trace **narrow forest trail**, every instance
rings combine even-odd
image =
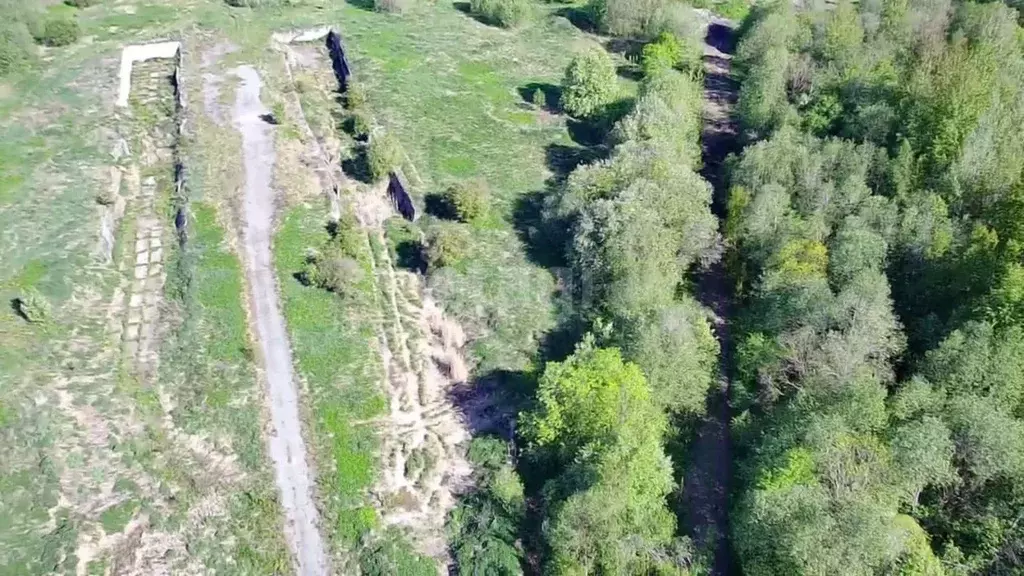
[[[719,261],[701,274],[699,281],[698,294],[700,301],[714,313],[714,331],[721,347],[718,384],[709,394],[708,413],[699,426],[684,480],[684,491],[688,523],[698,548],[711,552],[711,574],[718,576],[731,574],[731,555],[728,542],[728,516],[731,474],[729,384],[728,378],[732,347],[729,331],[730,310],[732,290],[723,262]],[[737,132],[732,110],[737,96],[738,84],[731,76],[731,61],[734,44],[734,24],[726,20],[714,18],[709,25],[705,41],[704,65],[705,71],[703,145],[703,175],[714,187],[713,210],[724,224],[728,192],[724,166],[726,156],[737,149]]]

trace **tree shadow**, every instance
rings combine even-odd
[[[353,6],[364,10],[371,11],[375,11],[375,8],[373,0],[346,0],[347,3]]]
[[[24,312],[22,299],[20,297],[16,297],[9,300],[9,305],[13,313],[18,317],[27,322],[30,322],[30,319],[26,313]]]
[[[423,246],[420,242],[413,240],[402,240],[395,246],[396,258],[396,264],[400,267],[410,271],[425,274],[427,270],[427,261],[423,252]]]
[[[636,82],[640,82],[644,76],[643,71],[638,65],[632,64],[624,64],[616,67],[616,72],[619,77],[628,80]]]
[[[426,213],[440,219],[449,220],[457,220],[458,218],[455,208],[448,199],[439,193],[428,193],[424,199]]]
[[[355,148],[355,154],[350,158],[343,160],[341,166],[343,171],[346,175],[363,183],[372,184],[372,178],[369,167],[367,151],[367,146],[359,146]]]
[[[556,113],[560,110],[559,105],[561,94],[561,87],[550,83],[532,82],[518,88],[517,90],[523,101],[532,104],[536,104],[534,100],[534,94],[539,91],[543,94],[544,100],[543,109],[551,113]]]
[[[479,22],[488,26],[501,27],[497,21],[477,13],[473,12],[470,2],[455,2],[451,5],[458,11]]]
[[[621,55],[627,60],[632,63],[638,63],[641,58],[643,48],[646,43],[644,40],[633,38],[625,38],[618,37],[608,39],[603,45],[608,52]]]
[[[560,16],[566,19],[571,24],[582,32],[591,33],[596,33],[597,29],[591,14],[585,7],[575,6],[570,6],[559,9],[553,13],[557,16]]]
[[[585,147],[579,146],[571,146],[555,143],[545,146],[545,158],[548,169],[554,173],[554,183],[559,184],[563,183],[571,172],[581,165],[588,164],[607,157],[607,149],[602,146]]]
[[[587,118],[576,118],[567,120],[567,128],[571,139],[578,144],[589,147],[604,145],[615,124],[631,111],[635,103],[635,98],[630,97],[618,100],[608,105],[597,115]]]
[[[716,22],[711,22],[708,27],[705,39],[706,43],[721,52],[731,54],[735,48],[737,35],[732,27]]]

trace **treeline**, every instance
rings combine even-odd
[[[788,1],[758,6],[745,23],[734,63],[743,80],[737,112],[748,146],[732,165],[727,238],[733,249],[728,261],[741,293],[734,385],[734,429],[740,468],[731,537],[744,574],[1014,574],[1024,570],[1024,277],[1020,255],[1024,240],[1024,142],[1017,133],[1024,124],[1024,38],[1016,11],[1003,4],[919,0],[841,1],[836,5],[795,9]]]
[[[688,574],[700,561],[677,526],[678,466],[674,466],[665,445],[676,436],[673,421],[702,414],[717,367],[718,348],[705,311],[691,294],[687,275],[698,265],[715,260],[721,252],[717,219],[710,213],[712,187],[699,176],[702,84],[698,46],[663,22],[628,30],[646,42],[641,62],[644,75],[637,96],[624,96],[610,55],[598,45],[580,52],[568,66],[561,90],[561,108],[582,123],[609,128],[603,145],[607,158],[574,169],[547,200],[544,218],[551,229],[564,232],[575,321],[585,335],[568,358],[539,367],[536,392],[518,418],[519,469],[527,488],[508,467],[509,458],[490,440],[476,440],[470,454],[478,464],[480,490],[466,500],[453,516],[453,546],[460,574],[514,574],[522,567],[553,574]]]

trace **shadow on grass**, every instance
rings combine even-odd
[[[486,25],[501,28],[500,24],[494,20],[473,12],[470,2],[454,2],[453,7],[467,16],[481,23]]]
[[[543,95],[544,101],[543,109],[548,112],[553,113],[560,112],[559,104],[561,96],[561,87],[550,83],[532,82],[518,88],[517,91],[524,102],[536,105],[536,101],[535,95],[538,91]]]
[[[571,119],[567,121],[567,128],[571,139],[582,146],[593,147],[604,145],[615,124],[631,111],[635,103],[635,98],[630,97],[621,99],[608,105],[601,113],[592,117]]]
[[[425,211],[429,214],[437,218],[447,220],[457,220],[458,218],[454,207],[441,193],[429,193],[424,197],[425,207]]]
[[[616,66],[617,75],[621,78],[639,83],[644,77],[643,71],[638,65],[630,64]]]
[[[396,264],[400,267],[410,271],[425,274],[427,270],[427,262],[423,252],[423,246],[420,242],[413,240],[402,240],[395,246],[396,258]]]
[[[347,3],[355,7],[363,9],[369,11],[375,11],[374,0],[346,0]]]
[[[597,30],[590,13],[585,7],[573,6],[558,9],[554,14],[565,18],[574,26],[584,32],[596,34]]]
[[[372,178],[370,172],[366,146],[359,146],[355,148],[355,155],[351,158],[347,159],[342,162],[342,170],[348,176],[366,184],[372,184]]]

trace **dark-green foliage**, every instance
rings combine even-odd
[[[534,7],[532,3],[527,0],[470,0],[470,6],[471,12],[486,21],[505,28],[514,28],[523,24],[531,18]]]
[[[53,17],[45,20],[42,26],[40,33],[36,36],[36,40],[40,43],[52,47],[61,47],[70,45],[77,41],[80,35],[80,28],[77,22],[74,18],[64,17]]]

